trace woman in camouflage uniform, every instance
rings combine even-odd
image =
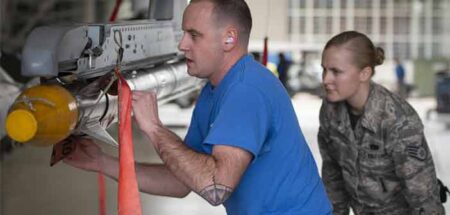
[[[330,199],[334,207],[334,214],[349,214],[350,206],[355,214],[406,214],[444,214],[444,210],[439,198],[436,174],[432,158],[423,131],[423,126],[419,117],[415,111],[406,101],[370,80],[375,72],[374,67],[383,63],[384,53],[382,49],[375,47],[369,38],[363,34],[353,31],[348,31],[335,36],[326,45],[322,56],[323,78],[323,84],[326,94],[320,112],[320,127],[318,136],[320,151],[323,159],[322,176]]]

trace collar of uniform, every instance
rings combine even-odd
[[[347,105],[343,102],[338,102],[336,103],[329,103],[331,109],[329,117],[330,119],[334,119],[329,121],[332,127],[336,128],[340,133],[347,135],[349,128],[351,131],[350,121],[347,109]]]
[[[383,106],[384,102],[381,98],[380,100],[379,86],[376,83],[372,82],[370,84],[370,90],[369,94],[368,99],[364,108],[364,112],[361,118],[361,126],[375,133],[378,131],[378,126],[379,119],[383,110]]]

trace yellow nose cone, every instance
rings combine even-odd
[[[32,139],[36,135],[38,127],[38,124],[34,115],[27,110],[23,110],[19,109],[14,111],[9,114],[6,120],[6,130],[10,137],[14,140],[20,142],[26,142]]]
[[[69,136],[74,129],[78,119],[78,109],[76,101],[70,92],[61,86],[57,85],[39,85],[27,89],[22,92],[11,107],[6,122],[6,130],[8,135],[17,142],[24,143],[28,143],[37,146],[49,146],[55,144]]]

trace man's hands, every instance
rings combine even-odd
[[[138,126],[149,138],[162,160],[165,164],[136,164],[136,171],[140,190],[151,194],[178,197],[184,197],[192,190],[200,195],[213,205],[222,204],[232,193],[252,159],[251,153],[237,147],[221,145],[214,145],[212,155],[196,152],[184,144],[178,136],[162,125],[158,115],[157,99],[155,93],[139,92],[133,92],[133,105],[134,117]],[[117,159],[104,153],[92,140],[80,138],[75,140],[78,144],[76,150],[63,161],[69,165],[86,170],[101,172],[116,180],[119,175]]]
[[[76,150],[63,160],[64,162],[74,167],[86,170],[105,173],[113,178],[116,178],[118,174],[117,170],[118,168],[116,159],[102,152],[101,148],[94,143],[91,139],[83,138],[77,138],[73,140],[77,145]],[[147,135],[155,132],[161,128],[162,124],[159,119],[156,95],[155,93],[141,92],[134,91],[133,94],[132,105],[136,122],[140,129],[146,133]]]
[[[132,98],[132,106],[135,120],[140,130],[151,133],[156,129],[162,125],[158,115],[158,110],[157,99],[156,94],[152,92],[134,91]]]
[[[67,157],[64,160],[65,163],[78,168],[90,171],[94,171],[98,172],[98,171],[102,170],[103,162],[104,157],[106,156],[102,151],[99,146],[96,145],[91,139],[83,138],[79,138],[74,140],[77,145],[75,150]]]

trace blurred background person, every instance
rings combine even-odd
[[[277,66],[277,70],[279,75],[279,79],[285,88],[289,91],[288,88],[289,88],[287,84],[288,76],[288,72],[291,65],[291,61],[288,59],[287,58],[283,52],[280,52],[278,55],[279,60]]]
[[[405,98],[407,98],[407,86],[405,82],[405,69],[404,67],[398,58],[395,58],[394,60],[396,65],[395,66],[395,71],[397,83],[397,93],[400,97]]]

